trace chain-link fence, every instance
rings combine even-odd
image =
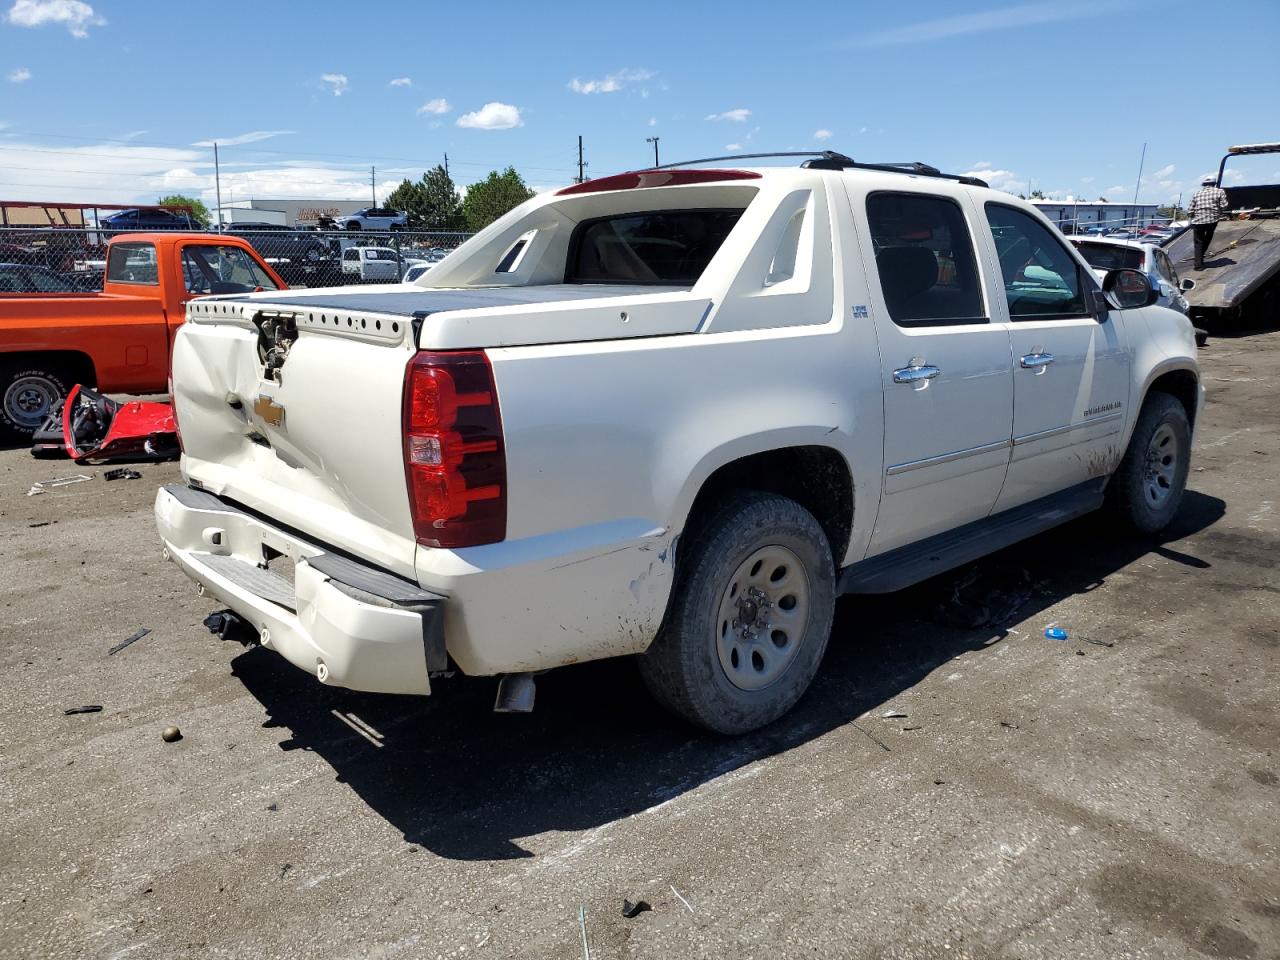
[[[414,231],[328,230],[232,224],[208,233],[236,236],[248,242],[290,287],[327,287],[351,284],[385,283],[416,279],[469,237],[470,233]],[[62,293],[102,290],[109,242],[120,233],[92,228],[17,227],[0,229],[0,293]]]

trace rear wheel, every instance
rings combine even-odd
[[[69,387],[67,375],[60,367],[33,359],[0,364],[0,425],[21,436],[29,436],[42,425],[57,403],[66,397]]]
[[[1150,534],[1160,532],[1171,522],[1179,507],[1189,470],[1191,430],[1185,409],[1177,399],[1165,393],[1151,393],[1145,401],[1124,457],[1107,488],[1108,507],[1137,532]]]
[[[680,574],[663,629],[640,661],[641,673],[650,691],[664,706],[692,722],[719,733],[741,734],[768,724],[789,710],[806,691],[821,661],[831,629],[834,601],[834,566],[827,538],[814,517],[796,502],[778,495],[744,492],[729,496],[691,536],[680,562]]]

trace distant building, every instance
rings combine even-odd
[[[1139,226],[1147,226],[1157,222],[1163,223],[1167,218],[1157,216],[1158,205],[1099,201],[1051,200],[1031,200],[1032,204],[1066,233],[1074,223],[1082,230],[1100,226],[1105,228]]]
[[[267,223],[290,226],[300,224],[309,226],[314,225],[323,217],[337,219],[369,206],[369,202],[357,200],[293,199],[252,199],[226,202],[212,211],[213,222],[226,224],[250,222]]]

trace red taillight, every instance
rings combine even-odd
[[[761,175],[757,172],[731,169],[707,169],[659,170],[655,169],[618,174],[587,181],[560,189],[556,195],[570,195],[597,192],[739,180],[760,179]]]
[[[450,548],[472,546],[504,540],[506,529],[506,469],[500,414],[491,366],[484,352],[419,352],[407,367],[403,402],[404,455],[408,493],[416,540],[425,546]]]

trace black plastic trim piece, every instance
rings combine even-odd
[[[1055,494],[847,566],[841,572],[838,584],[839,592],[869,594],[894,592],[972,561],[1098,509],[1103,504],[1103,491],[1108,478],[1104,477],[1085,482]]]

